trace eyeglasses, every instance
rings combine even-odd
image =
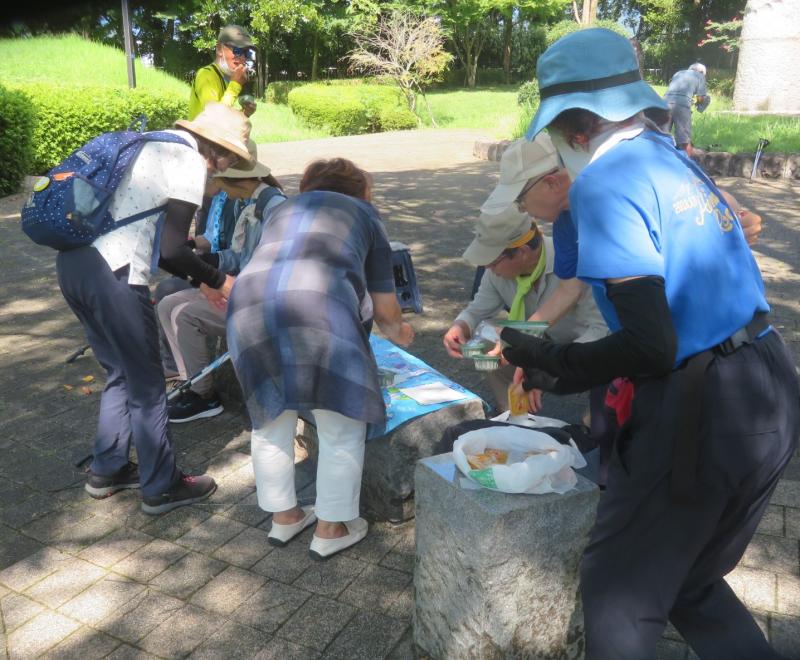
[[[517,248],[505,248],[495,260],[485,266],[485,268],[490,269],[500,264],[504,259],[513,257],[517,250]]]
[[[517,207],[520,212],[525,212],[525,210],[523,202],[524,198],[530,190],[546,177],[551,175],[558,171],[558,167],[552,170],[543,174],[537,178],[532,180],[529,180],[523,188],[515,200]]]
[[[222,149],[213,148],[209,151],[217,172],[221,172],[234,166],[240,161],[240,157],[232,152]]]
[[[232,52],[235,57],[246,57],[250,49],[246,47],[244,48],[234,46],[230,44],[225,44]]]

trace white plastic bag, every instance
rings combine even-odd
[[[512,426],[493,426],[469,432],[459,437],[454,443],[453,454],[456,465],[463,474],[483,487],[507,493],[543,494],[552,492],[562,494],[574,488],[577,478],[572,468],[582,468],[587,464],[574,442],[570,440],[570,445],[563,445],[543,432]],[[467,460],[467,454],[480,454],[487,448],[509,451],[509,464],[498,464],[479,470],[471,468]],[[537,453],[524,458],[529,451]]]

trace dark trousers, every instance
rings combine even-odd
[[[141,479],[141,489],[144,496],[157,495],[167,491],[178,477],[168,426],[165,389],[159,353],[157,324],[148,287],[127,285],[127,269],[122,273],[113,273],[101,255],[92,246],[58,253],[57,268],[59,285],[68,304],[82,324],[95,356],[107,373],[106,385],[101,398],[99,417],[93,452],[92,472],[107,476],[116,473],[128,462],[131,440],[136,447]]]
[[[778,333],[773,332],[727,356],[716,356],[704,375],[697,475],[697,500],[691,505],[675,503],[670,492],[672,457],[671,427],[681,412],[673,407],[679,377],[637,381],[631,418],[619,433],[611,460],[607,490],[601,495],[597,520],[583,558],[581,590],[585,616],[587,659],[618,660],[652,658],[667,621],[671,621],[702,660],[761,660],[780,657],[771,649],[751,616],[722,577],[736,567],[753,535],[781,475],[795,449],[800,426],[798,382],[791,357]]]

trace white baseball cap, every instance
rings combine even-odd
[[[481,207],[483,213],[494,215],[500,214],[513,205],[528,181],[561,167],[561,160],[548,134],[541,133],[531,141],[520,139],[510,144],[504,152],[500,162],[500,181]]]

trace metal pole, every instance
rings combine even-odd
[[[134,64],[135,56],[133,46],[128,7],[128,0],[121,0],[122,10],[122,18],[124,37],[124,41],[127,64],[128,82],[130,88],[135,88],[136,84]]]

